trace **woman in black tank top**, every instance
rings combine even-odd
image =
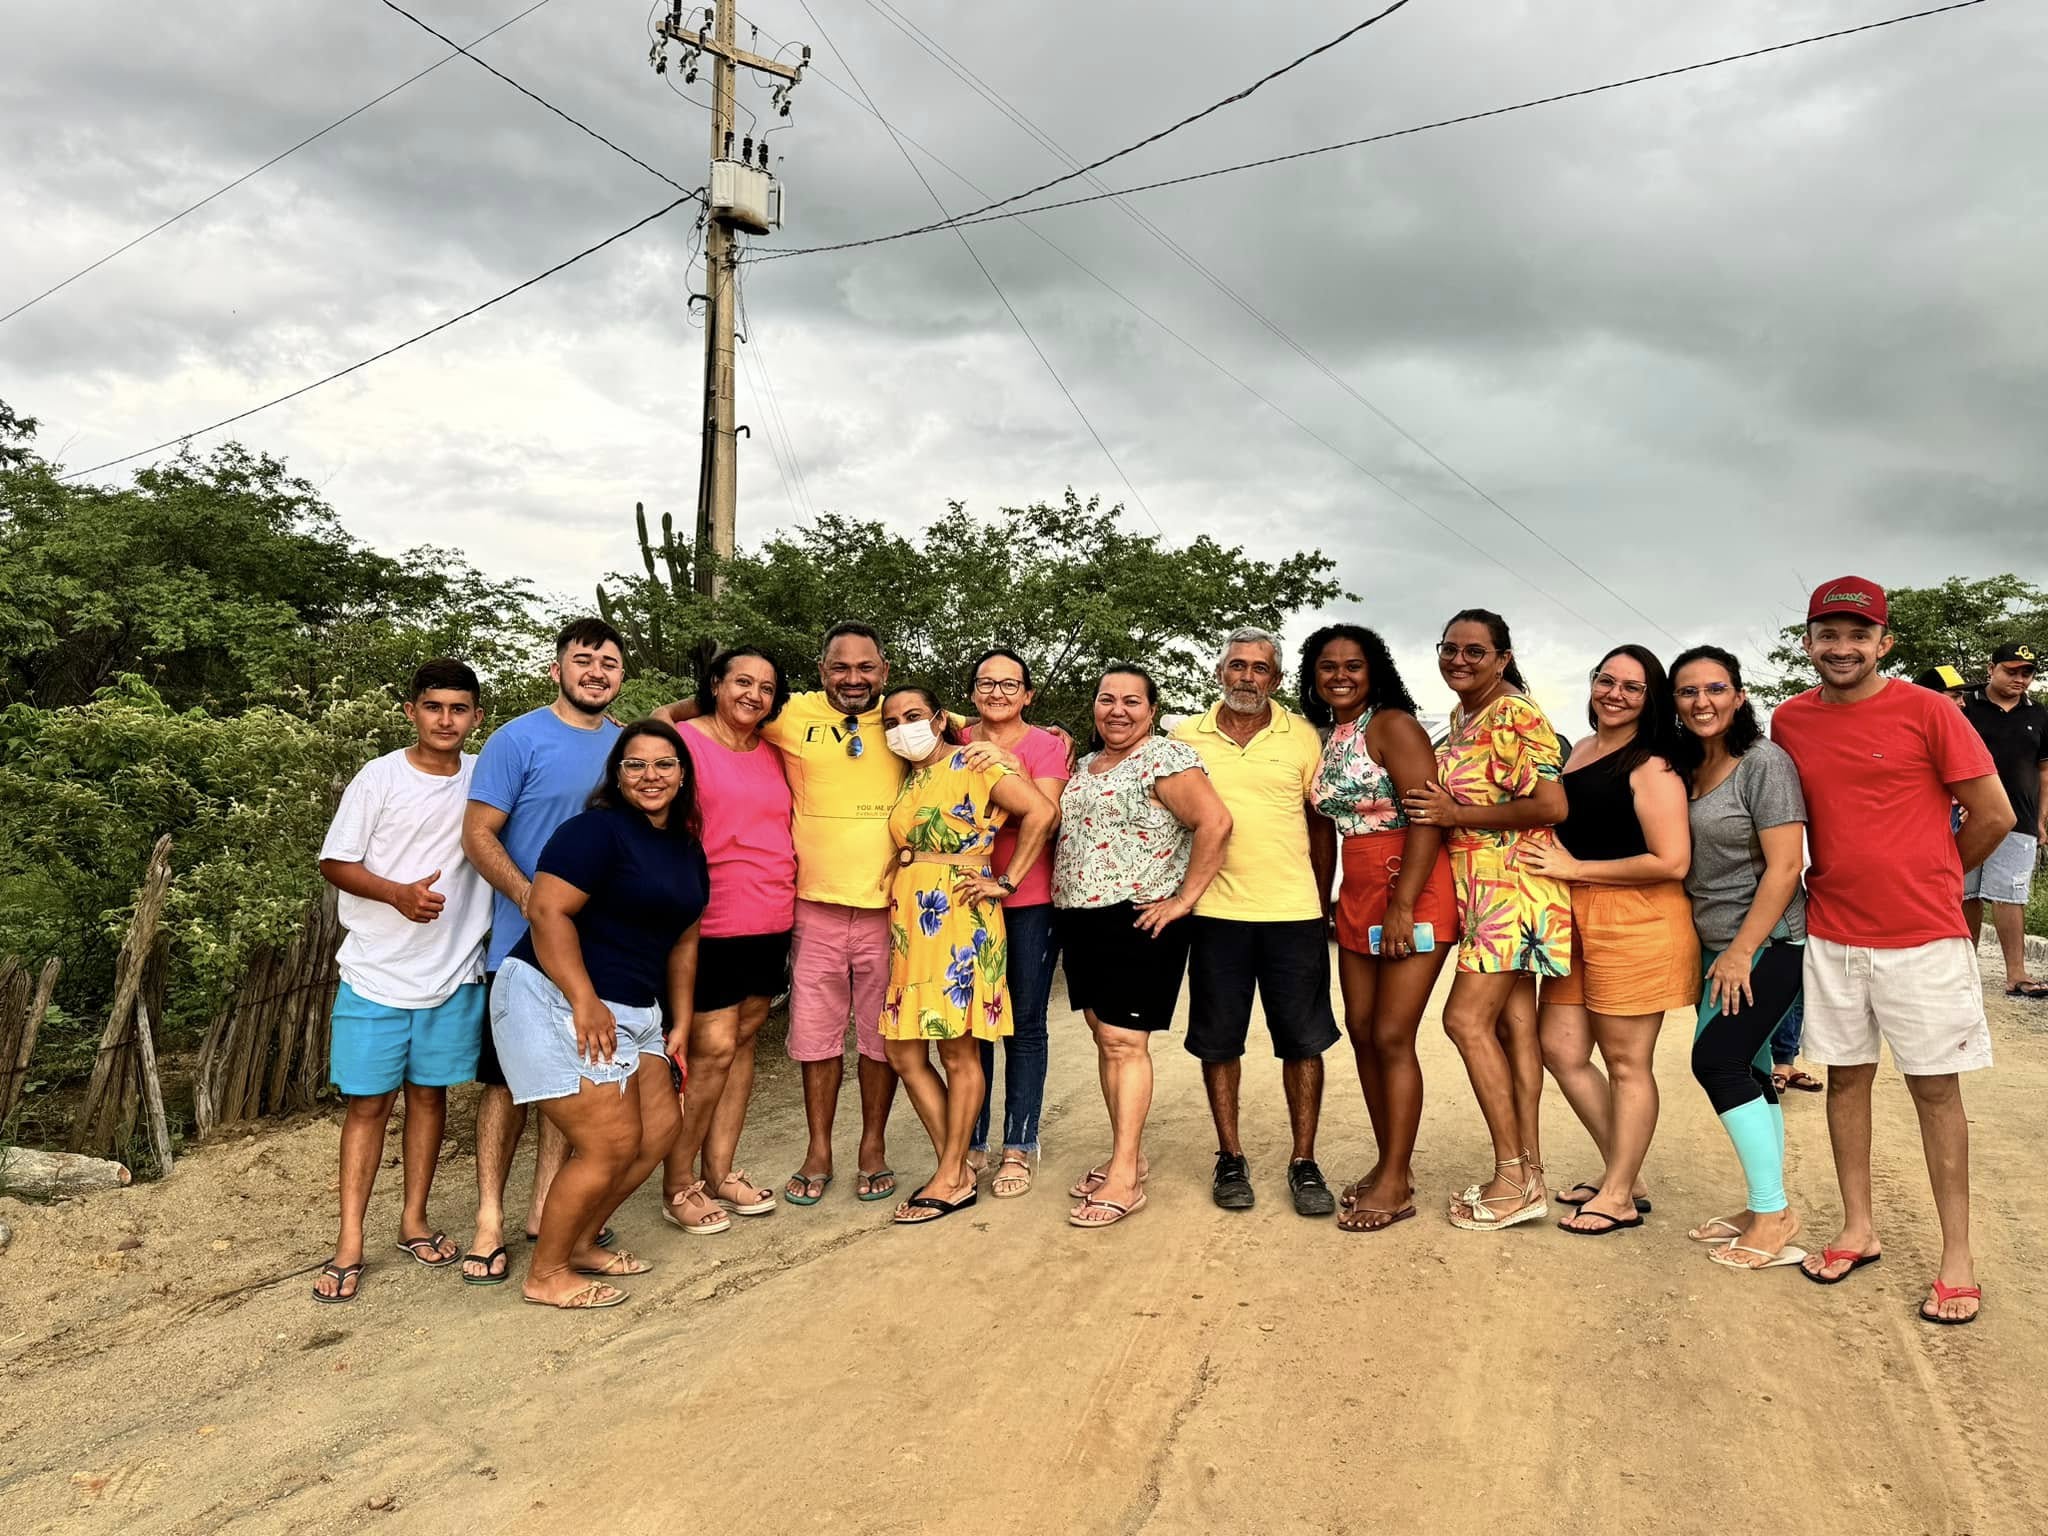
[[[1651,1205],[1639,1175],[1655,1129],[1659,1104],[1653,1069],[1655,1047],[1664,1012],[1694,1002],[1699,984],[1698,944],[1683,883],[1690,862],[1690,829],[1685,784],[1670,766],[1677,718],[1668,677],[1654,653],[1629,644],[1609,652],[1592,674],[1588,716],[1595,732],[1574,747],[1561,778],[1570,811],[1557,830],[1558,849],[1533,853],[1524,861],[1530,869],[1571,882],[1574,942],[1570,975],[1543,982],[1539,1026],[1546,1065],[1604,1157],[1602,1175],[1557,1191],[1556,1199],[1579,1210],[1558,1224],[1569,1233],[1596,1236],[1639,1225]],[[1597,1044],[1606,1072],[1592,1060]]]

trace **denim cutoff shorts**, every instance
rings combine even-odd
[[[490,995],[491,1028],[504,1079],[516,1105],[577,1094],[581,1081],[619,1085],[622,1093],[638,1068],[642,1054],[664,1055],[662,1012],[659,1007],[631,1007],[607,1001],[617,1025],[617,1042],[611,1063],[580,1059],[570,1002],[540,968],[508,956],[495,976]]]

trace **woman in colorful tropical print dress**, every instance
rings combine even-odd
[[[1449,843],[1461,934],[1454,983],[1444,1010],[1445,1028],[1462,1055],[1496,1152],[1493,1176],[1451,1200],[1451,1223],[1466,1230],[1489,1230],[1541,1219],[1548,1211],[1536,1147],[1543,1066],[1533,1007],[1509,1007],[1518,991],[1533,990],[1535,976],[1561,976],[1569,971],[1572,927],[1568,887],[1523,868],[1520,855],[1529,848],[1555,846],[1551,828],[1566,815],[1558,738],[1541,710],[1526,697],[1505,620],[1487,610],[1467,610],[1452,617],[1438,649],[1440,672],[1459,700],[1438,758],[1439,780],[1409,791],[1403,799],[1411,824],[1442,827]]]
[[[892,688],[881,704],[886,743],[911,766],[889,821],[899,856],[892,887],[891,970],[880,1027],[889,1060],[931,1138],[939,1164],[930,1182],[895,1211],[895,1222],[908,1225],[931,1221],[975,1203],[977,1177],[965,1160],[986,1087],[978,1044],[1012,1032],[1006,977],[1007,948],[1001,900],[1040,857],[1056,817],[1055,808],[1026,777],[1005,766],[970,766],[968,753],[935,696],[920,686]],[[996,830],[1008,818],[1017,822],[1017,848],[1003,877],[993,876],[989,862]],[[944,1076],[933,1069],[929,1050],[936,1042]]]

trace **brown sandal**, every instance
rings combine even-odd
[[[996,1198],[1013,1198],[1028,1193],[1032,1186],[1034,1171],[1030,1155],[1019,1150],[1011,1149],[1004,1152],[991,1185],[991,1194]]]

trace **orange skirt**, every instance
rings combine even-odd
[[[1543,979],[1542,1001],[1583,1006],[1608,1016],[1647,1015],[1696,1005],[1699,996],[1700,952],[1690,901],[1681,882],[1672,881],[1646,887],[1572,883],[1573,942],[1569,975]]]
[[[1381,924],[1399,875],[1408,832],[1406,828],[1342,839],[1342,877],[1336,914],[1338,943],[1342,949],[1370,955],[1369,928]],[[1435,863],[1415,905],[1415,921],[1433,923],[1437,948],[1456,944],[1459,933],[1455,895],[1448,851],[1440,841]]]

